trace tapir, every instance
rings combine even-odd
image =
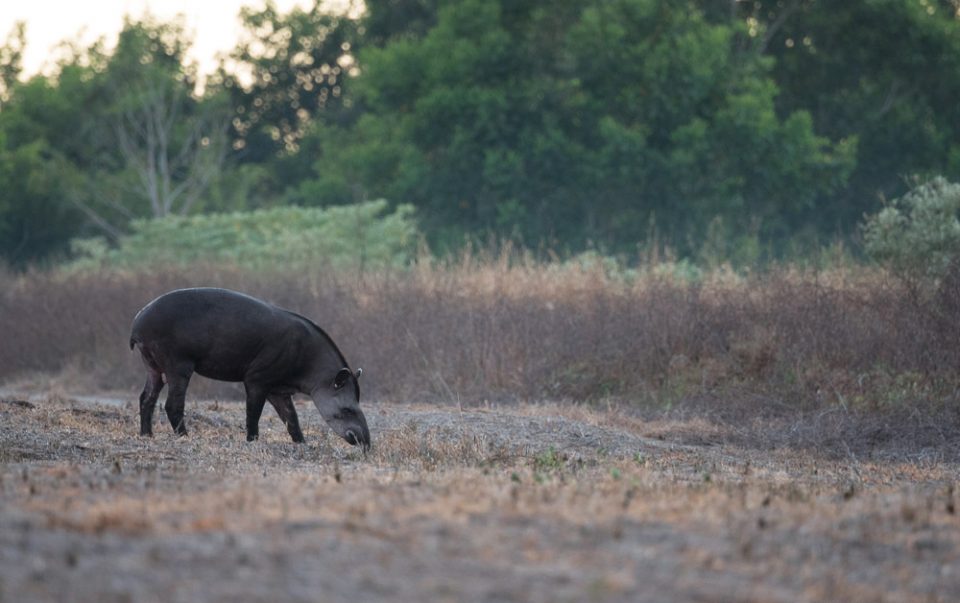
[[[158,397],[165,384],[169,387],[164,409],[176,434],[185,435],[184,410],[185,394],[193,373],[217,380],[243,383],[246,396],[246,437],[249,442],[258,439],[258,425],[265,403],[269,401],[285,424],[293,442],[303,442],[303,436],[291,396],[296,393],[308,394],[331,429],[349,443],[368,450],[371,442],[366,419],[359,405],[359,369],[354,373],[331,337],[310,319],[239,292],[216,288],[191,288],[171,291],[153,300],[139,311],[133,321],[129,344],[139,351],[147,372],[146,382],[140,397],[140,435],[151,436],[153,411]]]

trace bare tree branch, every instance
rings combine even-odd
[[[123,232],[105,219],[101,214],[85,203],[75,191],[71,190],[67,193],[68,200],[90,219],[93,223],[112,239],[117,240],[122,236]]]
[[[220,172],[225,161],[229,118],[221,109],[196,106],[194,114],[188,114],[184,109],[192,100],[186,90],[178,90],[176,82],[166,82],[150,77],[137,84],[126,108],[118,114],[113,127],[118,147],[128,168],[136,175],[140,185],[139,195],[148,200],[151,214],[156,217],[174,214],[186,214],[207,189],[212,181]]]
[[[896,106],[900,101],[917,91],[917,85],[907,87],[900,78],[895,77],[892,81],[883,101],[879,108],[871,114],[871,119],[880,119]]]
[[[229,118],[225,115],[220,116],[213,116],[209,122],[205,122],[207,135],[203,135],[199,127],[195,131],[195,144],[200,146],[195,156],[195,163],[196,169],[191,170],[188,175],[173,192],[175,198],[183,194],[184,198],[178,213],[182,215],[187,214],[203,192],[205,192],[214,176],[218,175],[226,158],[228,136]],[[198,159],[207,159],[203,163]]]

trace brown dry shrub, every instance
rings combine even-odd
[[[898,375],[910,375],[914,385],[899,392],[901,403],[954,395],[960,348],[955,307],[960,307],[960,278],[946,281],[938,294],[923,300],[874,271],[811,273],[785,268],[749,277],[715,274],[696,284],[648,275],[627,279],[599,268],[569,268],[506,255],[442,264],[424,261],[407,270],[359,274],[329,271],[257,273],[237,268],[211,266],[132,273],[34,273],[20,277],[4,276],[7,285],[0,295],[0,379],[10,380],[31,373],[70,375],[79,389],[93,387],[137,392],[142,381],[140,362],[128,347],[129,325],[138,309],[159,294],[176,288],[202,285],[235,288],[312,317],[329,332],[353,365],[364,366],[364,395],[377,398],[458,401],[558,399],[608,399],[662,405],[733,391],[796,406],[851,400],[867,406],[898,401],[883,388]],[[192,394],[239,397],[239,390],[198,380]]]

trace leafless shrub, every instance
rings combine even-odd
[[[0,295],[0,380],[30,373],[59,373],[86,380],[82,386],[137,391],[142,378],[139,360],[128,349],[129,325],[136,311],[155,296],[178,287],[209,285],[238,289],[312,317],[332,335],[352,363],[365,367],[365,394],[379,398],[472,402],[545,399],[618,400],[649,407],[665,407],[737,393],[736,399],[760,399],[765,410],[837,404],[865,407],[953,400],[960,352],[960,277],[945,280],[937,295],[922,300],[880,274],[866,270],[807,273],[785,268],[750,277],[715,275],[695,284],[648,274],[626,279],[597,268],[562,267],[508,254],[441,265],[425,261],[406,270],[359,274],[321,270],[307,274],[267,273],[218,266],[136,273],[36,273],[21,277],[3,276],[8,285]],[[193,390],[196,395],[236,396],[239,390],[202,383]]]

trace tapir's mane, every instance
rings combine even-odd
[[[295,312],[288,310],[283,310],[291,315],[304,321],[322,336],[326,340],[336,353],[340,361],[341,367],[350,368],[345,358],[340,350],[331,337],[318,325],[310,319]]]

